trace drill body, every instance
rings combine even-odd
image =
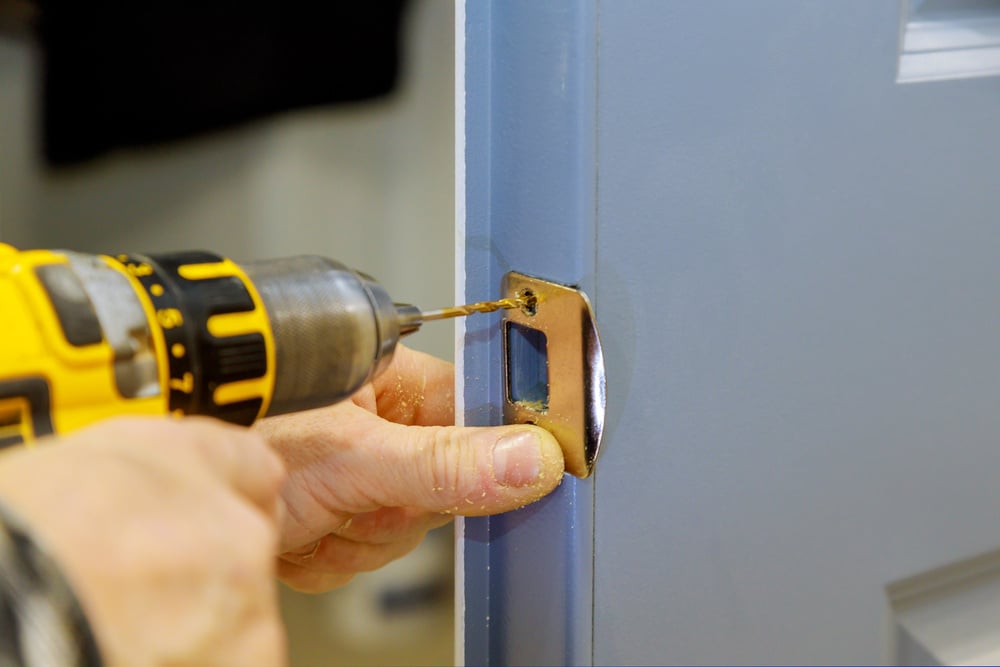
[[[388,364],[400,336],[420,328],[420,311],[410,306],[394,304],[377,282],[332,260],[312,256],[239,264],[207,252],[186,252],[156,255],[94,255],[48,250],[20,251],[0,243],[0,322],[4,344],[0,348],[0,447],[29,441],[54,433],[64,433],[111,416],[130,414],[207,415],[246,426],[261,417],[329,405],[349,396]]]

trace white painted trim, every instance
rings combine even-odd
[[[934,20],[911,20],[905,23],[897,82],[904,83],[994,76],[1000,74],[1000,17],[992,15],[967,16],[957,15],[949,18]]]
[[[455,303],[465,303],[466,192],[465,131],[465,0],[455,0],[454,124],[455,132],[455,184],[454,188],[455,206]],[[465,576],[464,547],[465,519],[458,516],[455,521],[455,578],[454,665],[463,666],[465,662]],[[455,425],[464,425],[464,341],[466,328],[464,318],[457,318],[455,328]]]
[[[996,665],[1000,659],[1000,628],[997,623],[1000,613],[1000,551],[994,551],[987,554],[932,570],[889,585],[887,591],[895,624],[904,632],[899,635],[895,654],[890,659],[893,664],[917,664],[906,661],[916,658],[923,664],[928,655],[943,665]]]

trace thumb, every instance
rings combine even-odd
[[[473,516],[499,513],[515,509],[537,500],[550,492],[561,482],[564,466],[561,448],[550,433],[536,426],[520,425],[493,427],[405,427],[386,425],[406,430],[405,437],[387,437],[379,454],[392,473],[384,476],[382,505],[415,507],[431,511]]]

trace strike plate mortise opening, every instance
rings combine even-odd
[[[509,359],[508,370],[509,397],[512,402],[541,413],[548,412],[549,394],[547,345],[546,337],[543,332],[510,322],[505,324],[505,332]]]
[[[506,423],[531,423],[551,431],[563,450],[567,471],[579,477],[587,477],[592,472],[602,438],[606,407],[606,388],[604,359],[593,311],[585,294],[574,288],[518,273],[512,272],[505,275],[502,287],[502,297],[517,300],[521,306],[504,311],[503,333],[504,391],[504,418]]]

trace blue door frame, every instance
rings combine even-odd
[[[596,228],[596,2],[548,3],[523,0],[497,3],[475,1],[464,4],[465,301],[496,298],[503,274],[512,269],[584,289],[599,308],[594,288]],[[460,548],[464,569],[464,655],[458,658],[466,664],[592,664],[593,645],[593,553],[594,477],[583,481],[567,476],[558,490],[544,501],[507,515],[463,521]],[[500,423],[503,380],[499,375],[501,343],[496,317],[468,319],[464,343],[465,423],[473,426]]]

